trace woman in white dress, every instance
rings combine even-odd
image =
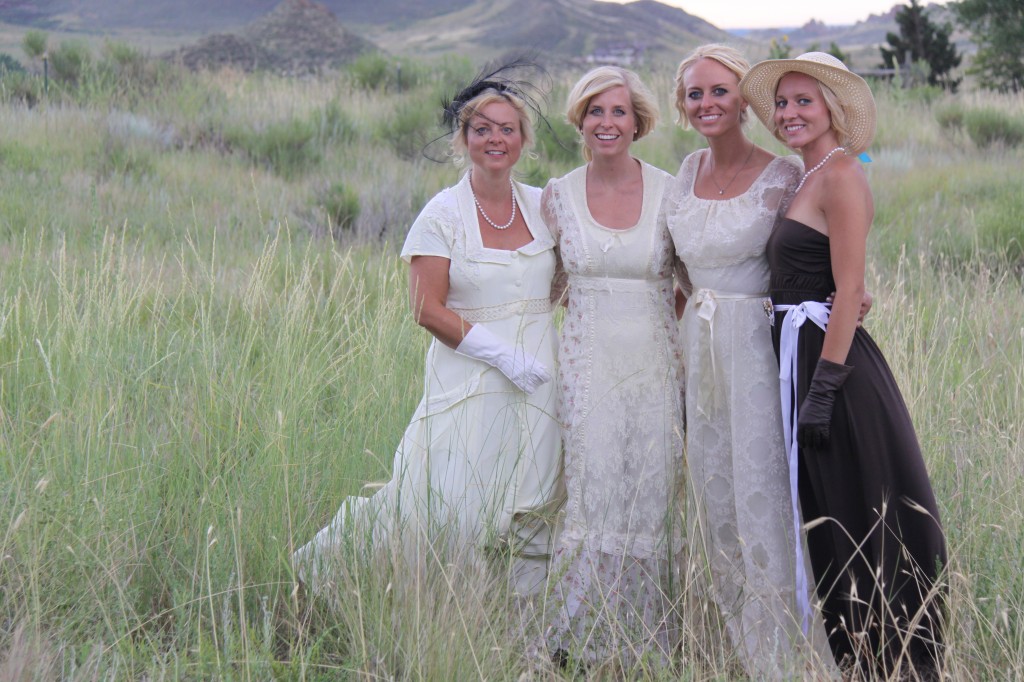
[[[787,679],[802,671],[801,623],[810,624],[806,570],[797,553],[798,528],[781,426],[778,370],[765,306],[770,276],[764,248],[781,206],[790,198],[803,170],[796,157],[777,157],[748,140],[743,131],[748,106],[740,94],[739,82],[750,66],[734,48],[705,44],[681,61],[676,76],[676,106],[682,127],[691,126],[706,138],[710,147],[686,156],[670,189],[666,219],[678,253],[694,287],[683,314],[681,325],[686,367],[687,465],[691,518],[690,547],[694,557],[703,553],[710,571],[711,590],[740,663],[748,675],[757,679]],[[820,654],[829,659],[822,632]]]
[[[601,67],[586,74],[569,93],[567,118],[582,135],[587,164],[548,184],[542,198],[543,215],[556,239],[567,288],[567,308],[559,351],[559,418],[563,425],[567,503],[551,569],[553,610],[549,611],[548,649],[561,660],[578,660],[591,666],[609,661],[628,666],[650,650],[663,661],[671,652],[676,634],[674,608],[682,521],[677,509],[683,443],[681,358],[674,302],[674,249],[660,214],[664,191],[671,176],[630,156],[630,143],[653,130],[658,109],[650,92],[633,72],[615,67]]]
[[[391,480],[370,497],[349,497],[330,523],[292,557],[299,575],[314,592],[323,592],[336,579],[339,551],[354,531],[378,544],[397,537],[416,559],[428,555],[421,543],[442,539],[473,552],[482,548],[507,547],[512,553],[512,587],[523,595],[543,587],[549,553],[549,536],[544,514],[561,500],[559,426],[554,417],[555,391],[550,372],[555,369],[556,338],[551,309],[550,289],[555,266],[554,242],[539,214],[540,190],[512,180],[512,169],[533,137],[529,110],[515,83],[493,74],[475,81],[446,106],[445,117],[453,132],[452,146],[456,159],[469,157],[469,169],[457,185],[444,190],[428,202],[411,228],[401,254],[410,265],[410,300],[415,320],[435,337],[427,353],[423,397],[395,453]]]

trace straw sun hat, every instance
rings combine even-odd
[[[775,96],[779,81],[786,73],[795,72],[807,74],[829,87],[836,95],[846,115],[850,138],[845,145],[847,154],[859,154],[869,146],[874,136],[876,124],[876,107],[871,91],[864,79],[850,71],[840,60],[829,54],[821,52],[809,52],[792,59],[770,60],[763,61],[753,66],[740,83],[743,96],[760,120],[771,130],[775,109]]]

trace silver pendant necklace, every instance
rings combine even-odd
[[[471,194],[475,204],[480,214],[489,225],[498,230],[507,230],[512,224],[516,217],[516,207],[517,203],[515,197],[514,190],[514,186],[510,177],[511,203],[512,205],[511,216],[508,222],[503,225],[499,225],[488,216],[478,200],[472,187],[472,182],[470,182]]]
[[[794,192],[795,195],[800,190],[810,175],[812,174],[824,166],[827,161],[837,152],[841,151],[845,152],[845,147],[840,146],[833,149],[825,155],[825,157],[817,164],[809,170],[804,173]]]
[[[728,188],[748,164],[756,145],[751,142],[751,147],[747,157],[742,165],[732,177],[724,186],[720,186],[714,178],[713,171],[709,169],[708,175],[717,189],[719,196],[723,195]],[[713,152],[712,154],[712,163],[713,161]]]

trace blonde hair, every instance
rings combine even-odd
[[[616,87],[625,87],[629,93],[636,124],[636,130],[633,139],[638,140],[651,132],[655,128],[659,114],[657,102],[650,90],[641,80],[635,72],[617,66],[602,66],[589,71],[574,85],[567,98],[566,120],[578,130],[582,129],[583,120],[591,100],[595,97]],[[592,152],[583,144],[582,152],[586,162],[592,160]]]
[[[835,92],[829,86],[817,79],[814,79],[826,107],[830,114],[831,129],[835,131],[839,146],[849,147],[854,139],[849,126],[846,109]],[[772,117],[768,126],[770,132],[778,139],[784,143],[786,142],[774,117]],[[792,73],[804,73],[802,72],[792,71],[782,75],[776,85],[776,90],[783,77]]]
[[[497,102],[507,103],[517,112],[519,121],[524,153],[532,146],[535,139],[531,114],[530,110],[523,99],[508,90],[502,91],[495,88],[488,88],[467,102],[459,109],[458,118],[458,127],[451,139],[450,143],[452,154],[457,164],[461,165],[465,160],[468,154],[468,126],[470,119],[488,105]]]
[[[685,72],[701,60],[708,59],[718,62],[737,77],[737,85],[751,68],[747,59],[736,49],[722,44],[712,43],[697,47],[679,63],[675,78],[675,107],[678,113],[677,123],[684,129],[689,128],[689,122],[685,112],[685,103],[686,89],[684,80]],[[745,107],[740,113],[740,123],[744,124],[748,119],[748,112]]]

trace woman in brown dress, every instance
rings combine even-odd
[[[808,544],[829,641],[838,664],[870,676],[914,673],[926,679],[936,676],[941,663],[943,591],[937,579],[946,562],[945,542],[935,500],[908,410],[884,357],[867,332],[856,323],[864,289],[866,240],[874,212],[867,177],[856,158],[870,143],[875,129],[875,104],[867,84],[831,55],[814,51],[788,60],[770,60],[756,65],[741,82],[742,93],[762,122],[784,143],[801,152],[806,170],[788,207],[768,240],[767,254],[771,271],[770,294],[775,310],[773,337],[782,367],[783,418],[791,466],[797,466],[802,515],[809,527]],[[824,301],[833,289],[836,293],[831,308]]]

